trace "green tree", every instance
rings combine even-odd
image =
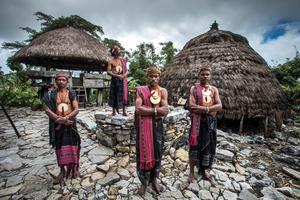
[[[71,27],[82,30],[96,38],[100,40],[102,38],[99,36],[104,34],[103,29],[102,27],[94,24],[77,15],[71,15],[67,17],[63,16],[56,18],[51,15],[43,13],[44,12],[37,12],[33,15],[37,17],[37,21],[40,21],[40,25],[41,27],[40,31],[38,31],[29,27],[20,27],[20,29],[28,33],[28,37],[25,41],[5,42],[2,44],[2,48],[7,49],[18,49],[23,47],[29,43],[34,39],[40,35],[46,32],[60,28],[69,27]]]
[[[151,66],[159,66],[161,62],[161,57],[155,53],[155,48],[153,44],[151,43],[142,43],[137,46],[137,49],[132,52],[130,59],[129,72],[129,76],[133,77],[137,82],[139,84],[145,84],[147,80],[145,69]]]
[[[164,67],[171,62],[171,61],[174,57],[176,53],[177,51],[178,53],[178,49],[177,49],[173,46],[173,42],[169,41],[170,42],[158,43],[162,46],[161,53],[160,51],[161,56],[163,59],[163,65]]]
[[[296,56],[293,60],[289,60],[285,63],[281,65],[275,66],[277,67],[272,68],[272,72],[274,73],[276,77],[279,81],[284,91],[287,96],[292,107],[296,112],[300,112],[300,80],[300,57]]]

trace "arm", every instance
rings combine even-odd
[[[57,113],[52,112],[50,108],[45,104],[43,104],[43,109],[49,118],[55,121],[60,117],[56,114]]]
[[[161,93],[161,102],[159,107],[157,107],[157,115],[160,116],[165,116],[167,115],[169,111],[168,106],[168,94],[166,89],[164,88],[162,88]]]
[[[137,114],[139,115],[154,116],[154,108],[146,107],[142,105],[142,97],[137,93],[139,92],[136,92],[136,96],[135,109]]]
[[[196,100],[194,96],[194,87],[196,86],[192,86],[190,90],[189,104],[190,106],[191,112],[202,114],[200,113],[206,113],[207,110],[206,107],[202,106],[196,104]]]
[[[209,107],[209,111],[212,112],[216,112],[221,110],[222,109],[222,105],[219,95],[218,89],[214,87],[213,90],[214,88],[214,100],[215,104]]]
[[[66,116],[66,120],[67,118],[68,120],[77,117],[75,116],[79,113],[78,106],[78,100],[77,102],[76,97],[72,102],[73,111]]]

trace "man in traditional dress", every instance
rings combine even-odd
[[[136,127],[137,133],[136,138],[137,174],[142,184],[138,192],[142,196],[145,194],[147,186],[151,183],[155,191],[159,194],[162,190],[162,186],[159,184],[158,179],[161,166],[161,161],[164,142],[162,118],[168,114],[168,94],[166,89],[159,86],[158,84],[161,73],[157,67],[151,67],[147,69],[148,85],[137,87],[136,94],[135,110],[136,114]]]
[[[194,170],[195,164],[198,168],[198,173],[201,174],[203,179],[209,181],[214,184],[214,183],[208,171],[211,167],[213,162],[216,150],[216,133],[217,121],[216,116],[217,112],[222,109],[222,104],[219,96],[218,89],[210,84],[211,76],[211,69],[208,67],[202,67],[198,75],[200,82],[191,87],[190,92],[189,103],[191,115],[191,128],[189,138],[189,143],[190,147],[189,152],[189,158],[190,172],[189,176],[188,181],[191,182],[195,179],[194,174]]]
[[[118,112],[119,114],[119,108],[123,108],[123,115],[127,117],[126,106],[127,104],[128,106],[128,83],[126,78],[127,72],[126,61],[125,59],[121,57],[121,50],[119,46],[115,45],[110,51],[113,58],[108,62],[108,70],[107,68],[108,73],[111,77],[110,91],[109,98],[109,107],[110,105],[113,109],[112,114],[113,116]]]
[[[60,172],[57,178],[57,182],[62,181],[64,177],[77,177],[79,173],[80,139],[80,137],[77,131],[76,122],[75,116],[78,114],[78,103],[76,99],[76,95],[74,91],[70,91],[67,87],[69,75],[63,72],[59,72],[54,79],[58,88],[48,92],[48,94],[43,98],[44,105],[44,109],[46,113],[49,117],[49,131],[50,143],[56,150],[57,162],[60,168]]]

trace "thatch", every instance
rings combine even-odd
[[[52,68],[67,69],[73,70],[96,71],[102,71],[106,70],[109,57],[108,51],[103,44],[102,44],[96,39],[90,35],[81,30],[70,27],[53,30],[48,32],[47,32],[34,39],[30,44],[25,47],[20,49],[14,56],[15,60],[22,63],[38,66],[44,66]]]
[[[169,103],[175,105],[181,96],[183,98],[188,98],[190,87],[199,80],[197,76],[200,67],[208,65],[212,67],[212,84],[218,88],[223,106],[223,110],[219,114],[219,118],[224,118],[234,120],[241,119],[243,115],[247,118],[262,118],[279,113],[281,115],[287,111],[287,100],[280,86],[278,81],[272,73],[265,60],[251,48],[246,38],[240,35],[227,31],[218,30],[216,22],[209,31],[190,40],[176,56],[169,65],[167,65],[161,76],[161,84],[168,89],[169,97]]]

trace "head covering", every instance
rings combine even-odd
[[[161,75],[161,72],[159,68],[155,66],[153,66],[146,69],[146,71],[147,75],[152,74],[157,74]]]
[[[63,72],[58,72],[55,77],[55,79],[59,78],[60,77],[64,77],[68,80],[69,79],[69,75],[67,73]]]
[[[199,74],[203,71],[210,71],[211,73],[211,68],[207,66],[203,66],[205,67],[201,67],[199,73]]]

